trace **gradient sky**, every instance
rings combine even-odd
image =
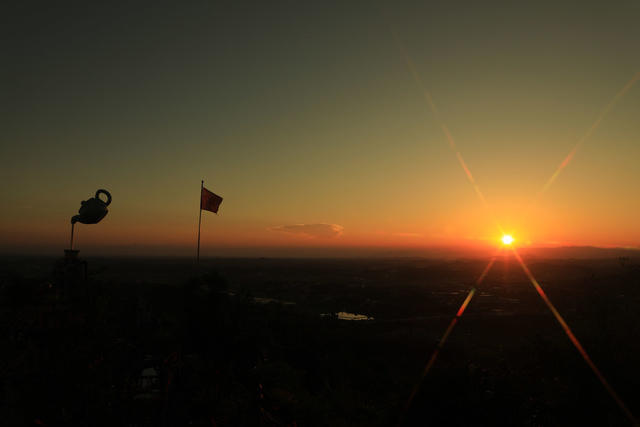
[[[613,107],[548,190],[534,202],[537,193],[615,95],[640,71],[640,2],[516,2],[442,2],[438,4],[387,2],[258,2],[154,2],[148,5],[108,2],[62,6],[25,3],[3,12],[2,123],[0,130],[0,250],[57,253],[67,245],[70,216],[101,187],[114,195],[109,215],[99,225],[78,225],[78,249],[190,254],[195,248],[200,182],[225,198],[219,215],[203,212],[203,254],[224,254],[226,249],[288,247],[427,247],[480,245],[500,238],[493,217],[523,245],[640,246],[640,166],[640,83],[630,88]],[[431,95],[488,204],[487,210],[475,193],[410,70],[403,49],[414,64],[420,81]]]

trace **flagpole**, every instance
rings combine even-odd
[[[197,250],[197,264],[199,264],[200,246],[200,232],[201,226],[202,206],[202,198],[203,182],[204,182],[202,179],[201,184],[200,203],[199,218],[198,229]]]

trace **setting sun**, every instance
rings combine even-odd
[[[510,245],[513,243],[514,239],[511,235],[503,235],[501,240],[504,245]]]

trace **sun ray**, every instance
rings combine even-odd
[[[635,425],[637,425],[636,419],[619,396],[608,382],[592,360],[586,351],[556,308],[552,303],[527,266],[517,251],[515,247],[511,247],[516,259],[520,265],[537,292],[550,310],[572,343],[606,390],[631,422]]]
[[[412,59],[404,47],[395,31],[391,31],[398,47],[404,58],[407,66],[414,81],[423,95],[436,121],[440,127],[450,147],[454,152],[458,161],[468,180],[485,209],[491,217],[496,226],[502,234],[504,232],[500,224],[490,208],[485,196],[476,182],[460,151],[457,146],[456,142],[448,127],[442,118],[431,94],[422,80]]]
[[[401,416],[398,424],[399,426],[403,424],[403,420],[411,406],[412,402],[420,388],[424,379],[430,371],[436,360],[447,339],[452,332],[456,324],[463,314],[476,292],[478,287],[483,281],[496,260],[496,256],[493,256],[480,275],[475,281],[473,286],[468,293],[466,297],[453,318],[450,322],[423,370],[419,379],[416,383],[408,399]]]
[[[631,79],[611,100],[602,110],[592,125],[580,139],[560,164],[538,193],[534,201],[537,201],[548,189],[555,181],[560,174],[569,164],[578,150],[585,142],[597,129],[606,116],[617,103],[635,84],[640,78],[640,72],[637,72]]]
[[[572,331],[545,293],[512,244],[514,240],[510,235],[505,235],[502,228],[491,211],[484,195],[477,184],[458,148],[456,142],[440,114],[430,93],[422,81],[412,60],[405,49],[396,33],[392,30],[393,35],[403,55],[408,68],[416,84],[421,91],[429,107],[447,140],[466,176],[486,210],[491,216],[502,234],[504,245],[510,246],[518,262],[536,290],[565,332],[569,339],[606,390],[633,424],[637,425],[636,419],[615,391],[602,374]],[[563,170],[569,165],[579,149],[591,136],[598,128],[606,116],[617,103],[635,84],[640,78],[639,71],[612,99],[602,110],[591,126],[563,160],[535,197],[531,205],[536,203],[555,181]],[[495,260],[495,255],[490,261],[467,295],[455,316],[450,322],[425,367],[418,382],[414,387],[400,417],[400,425],[408,410],[424,379],[435,363],[441,349],[476,292],[478,285],[484,280]]]

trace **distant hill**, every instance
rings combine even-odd
[[[520,249],[520,252],[524,255],[542,258],[561,258],[590,259],[617,258],[621,257],[640,258],[640,249],[634,248],[603,248],[588,246],[565,246],[563,247],[527,248]]]

